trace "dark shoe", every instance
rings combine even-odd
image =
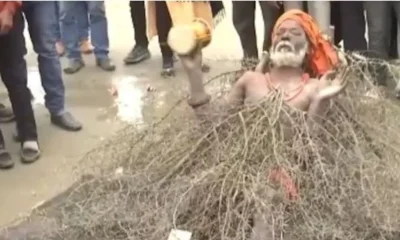
[[[169,58],[163,58],[163,60],[161,76],[166,77],[171,77],[175,76],[174,63],[173,57]]]
[[[116,67],[115,66],[109,58],[104,58],[100,59],[96,59],[96,65],[105,71],[114,71]]]
[[[144,61],[150,58],[151,56],[150,52],[147,48],[137,45],[136,44],[129,54],[125,57],[124,62],[124,63],[128,65],[131,64],[136,64]]]
[[[13,161],[11,156],[8,151],[5,150],[4,146],[0,146],[0,169],[9,169],[13,167],[14,165],[14,161]]]
[[[69,74],[73,74],[77,72],[82,69],[85,65],[82,59],[71,59],[68,61],[68,65],[65,69],[64,67],[64,73]]]
[[[52,124],[53,124],[65,130],[70,131],[78,131],[82,129],[82,127],[81,123],[76,120],[69,112],[66,112],[62,114],[57,116],[52,114],[51,119]]]
[[[22,162],[27,164],[32,163],[39,159],[39,158],[41,154],[37,141],[27,141],[22,144],[22,145],[20,153],[21,159]]]
[[[7,107],[3,104],[0,103],[0,123],[5,123],[10,122],[15,120],[15,116],[12,109]]]

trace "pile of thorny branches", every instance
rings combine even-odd
[[[34,213],[46,230],[39,231],[36,238],[31,234],[30,239],[96,239],[120,240],[124,239],[155,240],[167,239],[171,229],[180,229],[192,232],[195,240],[251,239],[255,215],[274,220],[264,226],[278,234],[274,239],[319,240],[335,239],[339,240],[400,239],[400,108],[395,101],[387,99],[373,99],[364,95],[372,86],[368,66],[360,60],[354,60],[350,63],[352,71],[346,91],[331,105],[328,116],[320,126],[309,129],[304,113],[288,108],[278,95],[259,105],[245,107],[236,111],[223,111],[224,107],[220,105],[212,118],[213,124],[200,122],[183,102],[178,108],[185,109],[178,114],[173,112],[160,123],[140,133],[130,126],[88,156],[94,167],[92,175],[69,190],[67,194]],[[284,169],[298,187],[299,199],[291,201],[286,198],[285,189],[279,184],[274,184],[269,180],[270,172],[278,167]],[[212,82],[214,87],[230,78],[234,75],[227,75]]]

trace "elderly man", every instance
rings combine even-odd
[[[58,26],[58,22],[56,10],[56,2],[52,1],[23,1],[23,9],[28,25],[30,35],[34,50],[38,55],[39,70],[43,87],[46,94],[45,97],[45,104],[51,115],[51,122],[55,125],[63,129],[71,131],[78,131],[83,127],[69,112],[65,110],[65,89],[63,83],[60,60],[56,48],[56,43],[57,39],[55,32]]]
[[[338,62],[338,57],[334,49],[331,45],[321,34],[313,19],[305,13],[299,10],[291,10],[286,13],[279,19],[274,28],[272,40],[272,46],[270,50],[270,68],[268,72],[264,74],[260,66],[257,72],[248,72],[239,79],[228,98],[230,103],[235,105],[242,104],[246,101],[255,102],[259,101],[275,90],[280,90],[284,92],[285,96],[285,100],[287,104],[304,111],[311,111],[312,115],[318,114],[315,107],[324,105],[324,100],[328,99],[339,93],[345,85],[341,85],[340,78],[330,83],[340,85],[329,86],[330,82],[325,76],[320,80],[316,79],[325,74],[333,75],[329,72]],[[330,90],[324,89],[328,87]]]
[[[272,44],[270,51],[269,68],[268,72],[264,73],[265,66],[264,58],[254,72],[247,72],[238,80],[228,97],[228,103],[231,105],[240,105],[246,102],[254,103],[261,100],[271,93],[277,90],[283,91],[286,96],[285,101],[291,106],[307,112],[312,116],[323,114],[323,110],[329,99],[339,93],[345,86],[340,78],[332,81],[328,80],[326,75],[332,76],[331,70],[339,63],[338,55],[331,44],[322,34],[312,17],[300,10],[290,10],[281,16],[276,23],[273,31]],[[188,102],[195,109],[209,102],[210,96],[205,92],[198,65],[191,64],[192,68],[185,68],[188,72],[190,89],[190,96]],[[317,80],[320,76],[324,76],[321,80]]]
[[[0,4],[0,71],[1,77],[8,91],[10,99],[15,115],[17,123],[17,128],[21,138],[21,158],[23,162],[30,163],[38,159],[40,155],[36,125],[29,92],[27,85],[27,67],[24,57],[26,53],[25,41],[23,33],[24,29],[24,22],[21,10],[22,2],[2,1]],[[11,168],[14,164],[10,155],[5,149],[5,143],[2,134],[0,130],[0,168]]]

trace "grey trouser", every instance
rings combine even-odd
[[[384,59],[388,59],[391,35],[392,21],[392,7],[395,13],[399,25],[400,19],[400,2],[394,1],[395,2],[383,1],[367,1],[363,3],[367,14],[368,34],[368,41],[369,39],[368,47],[371,57],[374,57]]]
[[[368,44],[369,56],[372,57],[387,60],[389,59],[390,44],[392,29],[392,15],[393,11],[396,16],[398,25],[400,21],[400,2],[378,1],[365,1],[364,6],[367,15],[368,33]],[[386,85],[387,73],[387,69],[381,65],[378,64],[374,70],[376,76],[373,77],[376,79],[378,85]]]
[[[331,9],[330,2],[328,1],[307,1],[307,5],[308,11],[309,14],[314,17],[320,27],[322,32],[329,34],[333,39],[333,33],[332,33],[330,28],[331,24]],[[284,4],[285,11],[292,9],[299,9],[303,10],[303,1],[285,1]]]

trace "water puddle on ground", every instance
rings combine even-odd
[[[138,78],[134,76],[125,76],[114,80],[112,84],[113,86],[111,90],[111,93],[114,98],[114,105],[117,109],[117,113],[116,115],[118,119],[126,123],[132,124],[136,124],[140,125],[144,123],[143,118],[143,113],[144,99],[146,94],[146,90],[138,84]]]

